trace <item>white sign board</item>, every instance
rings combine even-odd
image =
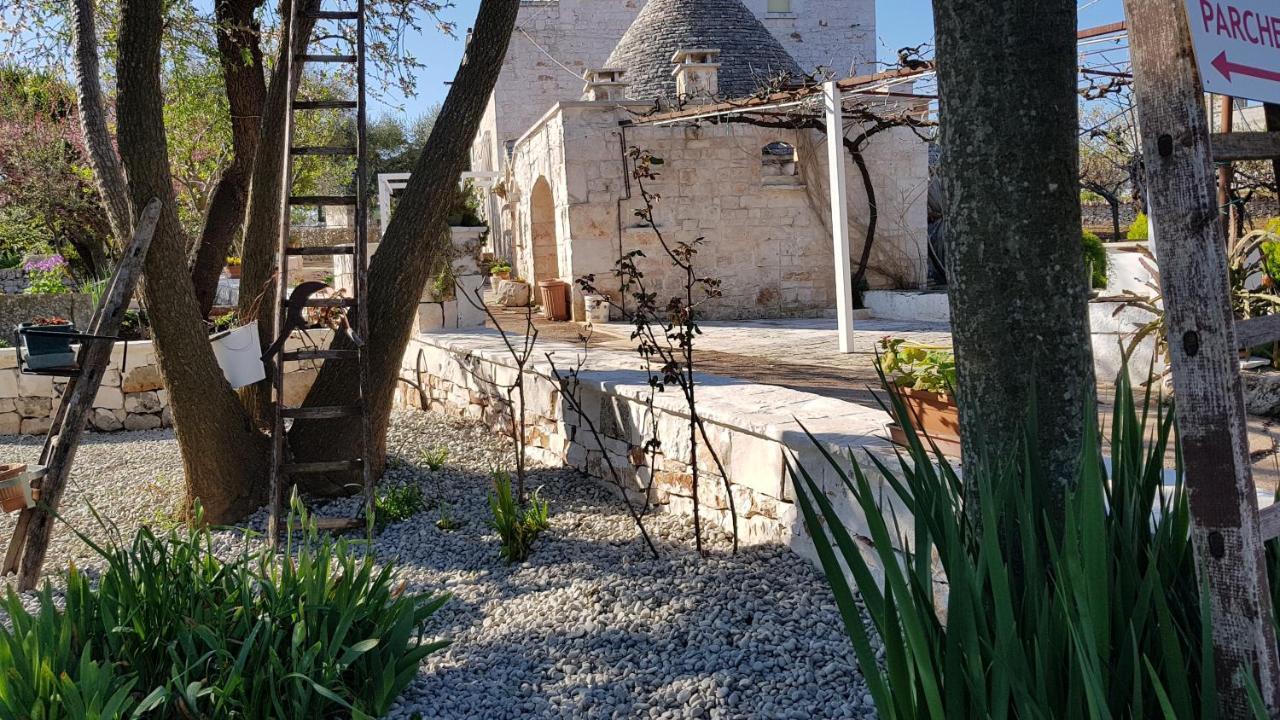
[[[1188,17],[1195,51],[1205,90],[1212,93],[1275,103],[1280,103],[1280,3],[1276,0],[1188,0]]]

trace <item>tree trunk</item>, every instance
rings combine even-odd
[[[316,22],[305,17],[305,13],[299,16],[298,37],[281,42],[261,116],[260,138],[253,169],[249,202],[244,225],[241,281],[238,313],[241,321],[258,320],[260,339],[264,348],[271,345],[276,304],[274,276],[276,271],[276,249],[279,230],[285,144],[284,121],[291,99],[286,74],[288,48],[301,49],[296,43],[305,43]],[[269,380],[241,389],[241,400],[258,427],[271,428],[271,386]],[[281,0],[279,10],[286,36],[291,8],[290,0]],[[319,0],[300,0],[307,9],[319,8]],[[294,64],[295,81],[301,77],[302,64]],[[267,378],[272,377],[268,367]]]
[[[200,500],[208,523],[237,521],[259,506],[267,491],[263,482],[269,455],[268,440],[254,429],[214,359],[186,267],[187,252],[176,212],[163,117],[163,94],[160,79],[164,0],[123,0],[118,49],[118,104],[121,157],[129,179],[129,190],[134,206],[141,207],[153,197],[161,198],[164,206],[145,265],[144,296],[150,313],[155,349],[166,383],[184,465],[189,504]]]
[[[213,191],[191,270],[196,295],[202,315],[207,317],[215,300],[219,278],[227,255],[242,225],[248,200],[249,186],[259,143],[262,115],[267,93],[260,42],[260,29],[254,13],[264,0],[218,0],[215,4],[218,48],[229,106],[232,132],[233,156],[230,165],[225,169]]]
[[[1266,130],[1270,132],[1280,132],[1280,104],[1268,103],[1264,105],[1264,114]],[[1272,161],[1273,179],[1273,189],[1280,197],[1280,158],[1274,158]]]
[[[402,357],[411,334],[411,321],[432,268],[448,250],[449,238],[446,221],[451,199],[469,159],[469,149],[502,65],[520,6],[508,0],[482,0],[466,53],[438,118],[371,264],[369,275],[369,417],[373,427],[374,446],[366,459],[378,474],[381,470],[387,425]],[[358,420],[299,421],[290,432],[290,446],[297,458],[307,461],[356,457],[355,447],[359,437]],[[344,404],[356,397],[358,378],[354,361],[326,361],[307,399],[306,406]],[[322,494],[347,494],[349,477],[308,476],[301,478],[303,489]],[[349,341],[339,335],[333,347],[345,347]]]
[[[122,247],[131,235],[132,223],[127,186],[106,121],[106,113],[101,88],[93,0],[75,0],[73,24],[74,65],[80,123],[97,187],[105,207],[116,245]]]
[[[941,169],[949,228],[946,258],[954,345],[956,349],[964,476],[970,478],[1017,459],[1033,400],[1036,413],[1032,452],[1041,464],[1051,507],[1061,507],[1062,492],[1076,481],[1081,459],[1084,417],[1094,386],[1087,307],[1088,283],[1080,235],[1077,118],[1076,0],[935,0],[942,150]],[[998,82],[990,82],[992,69],[1017,67]],[[976,483],[970,483],[969,499],[976,498]]]

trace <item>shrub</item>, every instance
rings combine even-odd
[[[1213,717],[1216,703],[1208,605],[1198,589],[1189,538],[1189,508],[1179,469],[1173,486],[1164,486],[1164,457],[1174,423],[1158,404],[1150,441],[1144,436],[1151,400],[1149,394],[1139,413],[1124,369],[1117,380],[1111,442],[1112,474],[1103,462],[1096,421],[1090,421],[1079,484],[1066,497],[1065,519],[1060,525],[1047,520],[1048,499],[1034,461],[1026,452],[965,482],[979,484],[981,508],[967,507],[961,480],[945,459],[926,448],[907,422],[909,447],[894,470],[871,457],[886,486],[876,488],[852,453],[845,461],[826,454],[826,475],[853,498],[856,511],[866,519],[875,559],[869,562],[814,478],[818,470],[787,464],[801,512],[833,590],[857,658],[881,718],[1030,717]],[[913,517],[911,534],[905,538],[880,499],[892,490]],[[883,657],[878,657],[840,562],[846,563],[876,633],[882,638]],[[873,577],[872,566],[884,569],[883,591]],[[909,418],[897,397],[889,394],[900,418]],[[939,589],[947,593],[945,604],[934,605]]]
[[[70,292],[67,282],[70,277],[65,259],[60,255],[54,254],[42,260],[29,261],[24,265],[24,269],[27,273],[28,286],[24,292],[31,295],[48,295],[65,294]]]
[[[1143,212],[1139,212],[1128,229],[1126,236],[1129,241],[1147,241],[1149,238],[1149,225],[1147,216]]]
[[[375,498],[375,508],[378,525],[384,526],[389,523],[402,521],[411,517],[426,507],[426,502],[420,487],[415,484],[393,486],[384,490]]]
[[[442,446],[427,450],[422,450],[419,456],[420,462],[433,472],[440,470],[444,465],[448,457],[448,449]]]
[[[1098,289],[1107,287],[1109,262],[1105,247],[1100,237],[1095,233],[1088,231],[1082,231],[1082,237],[1085,261],[1090,271],[1091,287]]]
[[[269,551],[246,552],[228,561],[216,557],[208,530],[173,531],[160,538],[144,527],[129,546],[102,548],[85,539],[108,563],[96,584],[72,567],[67,574],[65,610],[58,610],[49,587],[40,595],[38,609],[29,614],[11,590],[3,604],[13,626],[0,632],[0,717],[59,719],[136,717],[152,709],[155,717],[262,718],[338,717],[370,718],[383,715],[416,674],[422,658],[447,644],[424,642],[423,624],[447,599],[406,594],[395,583],[390,567],[377,568],[369,554],[353,552],[344,541],[319,536],[303,515],[304,536],[290,560],[282,563]]]
[[[494,491],[489,494],[489,503],[492,515],[490,525],[498,534],[501,541],[500,555],[510,563],[521,562],[527,559],[533,542],[539,533],[549,527],[548,516],[548,504],[539,500],[537,491],[531,494],[527,507],[522,507],[512,493],[510,475],[504,472],[496,472],[493,477]]]

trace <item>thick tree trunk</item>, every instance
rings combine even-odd
[[[1016,460],[1032,399],[1037,410],[1035,448],[1053,499],[1075,481],[1080,465],[1085,411],[1094,386],[1087,307],[1088,285],[1080,237],[1075,34],[1076,0],[935,0],[942,153],[941,168],[949,229],[946,258],[954,340],[958,366],[957,400],[961,415],[963,465],[966,478],[976,478],[983,468]],[[990,74],[1002,68],[1018,68],[992,83]]]
[[[265,349],[272,341],[275,296],[276,248],[279,230],[285,144],[284,123],[290,100],[286,73],[288,48],[300,49],[296,43],[304,43],[314,26],[314,20],[299,17],[298,38],[281,43],[261,114],[260,138],[252,173],[251,192],[244,225],[241,281],[238,314],[242,321],[258,319],[260,338]],[[269,380],[241,389],[241,400],[256,424],[265,428],[271,426],[271,389]],[[280,14],[287,29],[291,5],[289,0],[281,0]],[[307,8],[319,8],[319,0],[299,0]],[[301,76],[301,63],[294,67],[295,80]]]
[[[105,207],[116,245],[122,246],[131,235],[132,223],[127,186],[106,121],[106,112],[101,89],[93,0],[75,0],[73,24],[74,50],[73,63],[76,82],[79,119],[96,184]]]
[[[449,205],[444,199],[452,197],[469,157],[469,148],[499,74],[520,5],[509,0],[482,0],[467,52],[430,136],[373,259],[369,274],[369,371],[371,394],[368,411],[375,445],[367,458],[380,473],[391,404],[401,360],[411,334],[411,321],[431,270],[447,250],[449,239],[446,221]],[[298,422],[290,433],[290,447],[299,460],[341,459],[355,457],[355,444],[360,436],[356,420]],[[349,403],[357,394],[358,378],[354,362],[330,360],[326,362],[304,405],[329,405]],[[301,477],[304,489],[323,494],[349,494],[349,477]],[[346,339],[340,336],[334,347],[346,345]]]
[[[163,34],[163,0],[124,0],[118,44],[119,126],[121,158],[129,176],[129,190],[134,206],[141,207],[154,196],[162,199],[164,206],[145,265],[144,295],[150,314],[156,351],[165,379],[183,459],[189,502],[201,501],[207,522],[220,523],[240,520],[266,497],[265,478],[269,452],[267,439],[255,430],[215,361],[186,268],[186,250],[175,208],[163,115],[163,95],[160,79],[160,45]]]
[[[196,295],[202,314],[207,317],[215,300],[218,282],[227,255],[242,225],[248,200],[249,186],[260,137],[261,119],[267,93],[260,42],[260,28],[255,18],[255,10],[262,5],[262,0],[218,0],[215,4],[218,48],[229,106],[232,132],[233,158],[221,176],[212,194],[191,270]]]

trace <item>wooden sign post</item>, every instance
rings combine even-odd
[[[1185,0],[1123,0],[1128,23],[1135,92],[1150,201],[1149,208],[1160,272],[1177,415],[1193,524],[1192,537],[1198,574],[1210,593],[1219,702],[1223,717],[1251,717],[1243,673],[1252,672],[1271,713],[1280,709],[1280,673],[1255,486],[1251,475],[1244,407],[1226,259],[1215,193],[1215,169],[1201,81],[1192,51]]]

